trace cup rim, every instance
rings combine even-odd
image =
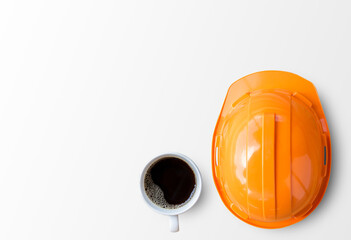
[[[148,206],[152,208],[155,211],[161,214],[166,215],[177,215],[183,213],[187,211],[196,203],[200,196],[202,188],[202,181],[201,174],[196,164],[188,157],[182,154],[174,152],[169,153],[165,153],[155,157],[150,161],[146,165],[143,170],[140,179],[140,189],[143,197]],[[166,209],[159,206],[152,202],[147,195],[144,189],[144,181],[145,175],[150,166],[156,162],[162,159],[168,157],[173,157],[178,158],[182,160],[187,163],[194,173],[195,177],[196,184],[195,191],[189,202],[178,208],[174,209]]]

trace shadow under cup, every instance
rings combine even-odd
[[[178,215],[190,209],[197,201],[201,193],[202,183],[200,172],[194,162],[189,158],[184,155],[176,153],[170,153],[161,155],[151,160],[145,167],[142,174],[140,183],[142,195],[147,204],[155,211],[162,214],[171,216],[170,228],[172,232],[178,231]]]

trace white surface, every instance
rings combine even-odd
[[[243,239],[329,239],[338,234],[340,240],[350,237],[351,191],[350,103],[351,49],[351,26],[350,1],[180,1],[96,1],[76,1],[72,0],[52,1],[5,1],[0,2],[0,194],[0,239]],[[250,73],[267,69],[289,70],[313,82],[319,91],[332,135],[333,164],[330,185],[322,202],[307,219],[290,227],[277,230],[266,230],[253,227],[238,220],[223,205],[212,182],[210,159],[212,133],[227,90],[232,82]],[[198,203],[191,210],[180,216],[180,233],[169,233],[167,217],[157,214],[148,208],[140,194],[139,178],[144,165],[156,155],[170,151],[182,152],[196,162],[203,176],[203,191]]]

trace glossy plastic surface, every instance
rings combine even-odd
[[[229,89],[214,132],[212,151],[212,166],[214,181],[223,202],[232,213],[244,221],[255,226],[265,228],[279,228],[293,224],[303,219],[314,210],[321,200],[328,184],[331,162],[330,136],[325,116],[315,88],[312,83],[294,74],[280,71],[264,71],[249,75],[233,83]]]

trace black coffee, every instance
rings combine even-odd
[[[146,193],[151,200],[156,204],[164,208],[176,208],[181,206],[189,200],[190,200],[196,186],[195,177],[194,173],[187,163],[180,159],[173,157],[169,157],[160,160],[151,166],[146,174],[145,179],[145,189]]]

